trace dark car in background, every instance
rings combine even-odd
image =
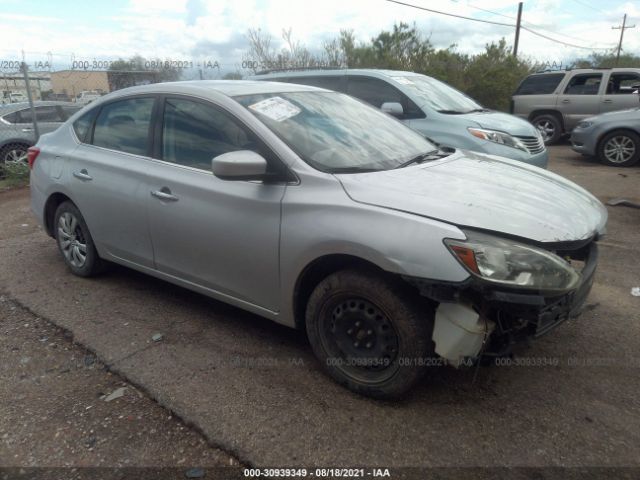
[[[9,162],[26,162],[28,148],[36,143],[32,112],[29,104],[24,102],[4,105],[0,105],[0,165]],[[51,132],[56,129],[71,116],[83,107],[72,102],[36,101],[34,104],[37,123],[40,134]]]

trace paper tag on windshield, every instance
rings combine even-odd
[[[405,77],[394,77],[394,80],[399,83],[401,84],[408,85],[413,85],[413,82]]]
[[[251,105],[247,108],[264,115],[273,120],[281,122],[290,118],[300,113],[300,109],[285,99],[275,96]]]

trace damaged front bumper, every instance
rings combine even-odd
[[[598,247],[594,240],[587,244],[571,250],[556,250],[557,254],[571,262],[581,275],[580,283],[573,289],[560,295],[499,286],[472,277],[461,283],[451,283],[406,277],[406,281],[418,289],[421,295],[439,303],[436,314],[433,340],[436,345],[436,352],[455,366],[483,356],[507,356],[516,344],[530,340],[546,334],[566,320],[579,315],[593,284],[598,258]]]

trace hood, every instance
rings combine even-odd
[[[457,115],[457,117],[462,117],[482,128],[496,130],[508,133],[512,135],[521,136],[537,136],[536,130],[534,126],[528,122],[522,119],[509,114],[493,111],[486,111],[484,112],[475,112]]]
[[[577,185],[551,172],[508,159],[459,150],[447,158],[400,169],[369,173],[336,175],[346,192],[354,201],[416,214],[436,219],[462,227],[473,227],[516,236],[539,242],[555,242],[585,240],[598,232],[603,233],[607,218],[607,210],[593,195]]]
[[[599,122],[619,121],[623,121],[628,120],[636,122],[640,120],[640,108],[636,107],[637,108],[623,110],[613,111],[604,113],[584,119],[584,121]]]

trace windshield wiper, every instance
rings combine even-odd
[[[469,113],[455,110],[448,110],[444,109],[442,110],[438,110],[437,109],[438,113],[447,114],[460,114]]]
[[[361,173],[376,172],[381,170],[374,168],[360,167],[352,166],[350,167],[339,167],[330,169],[329,172],[333,174],[338,173]]]
[[[484,108],[476,108],[478,109],[473,109],[466,112],[465,113],[483,112],[488,112],[491,110]]]
[[[448,156],[453,152],[449,152],[438,149],[432,151],[420,154],[402,163],[394,168],[397,169],[403,168],[413,164],[418,164],[430,160],[436,160]]]

